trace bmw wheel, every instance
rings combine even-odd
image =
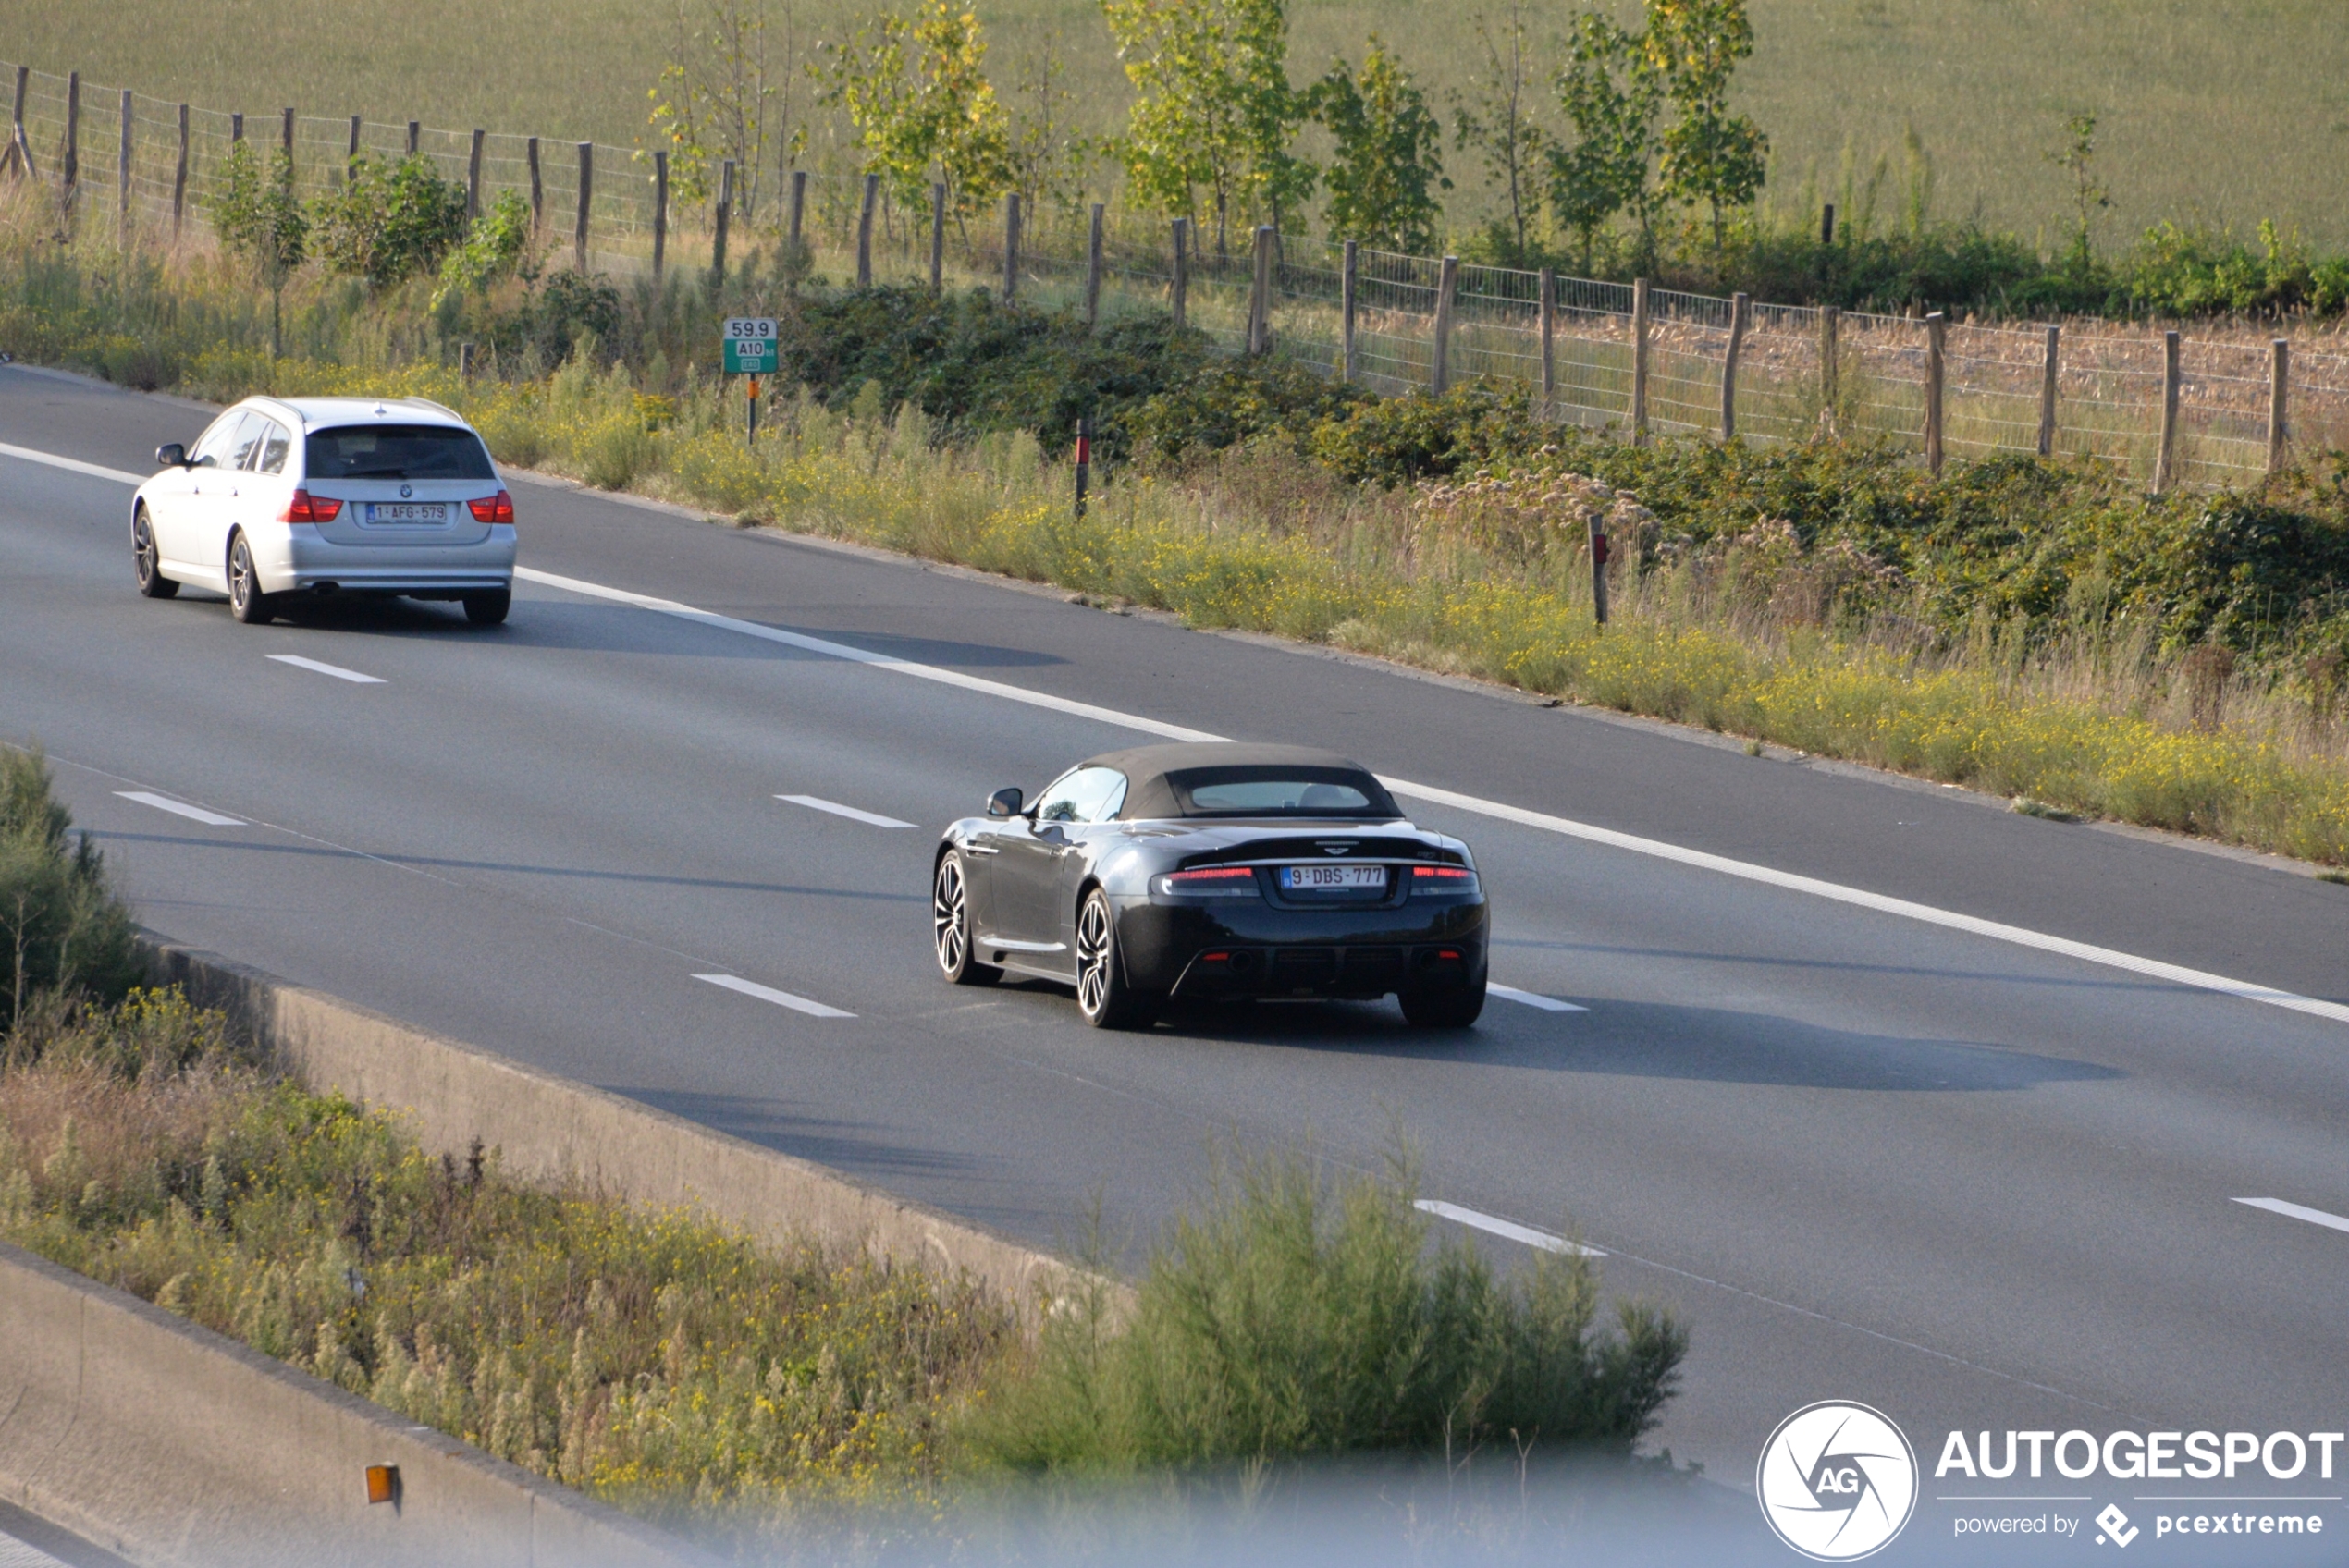
[[[1098,887],[1088,892],[1076,923],[1077,1002],[1086,1023],[1099,1028],[1146,1028],[1154,1021],[1154,999],[1136,992],[1126,982],[1116,941],[1115,922],[1108,896]]]
[[[179,587],[178,582],[162,576],[159,570],[159,550],[154,539],[148,511],[143,503],[138,507],[133,519],[134,571],[139,591],[143,597],[166,599],[175,596]]]
[[[951,851],[938,861],[933,890],[933,924],[936,952],[941,970],[951,983],[968,986],[990,986],[1002,980],[1002,969],[977,962],[974,955],[971,919],[965,865],[960,851]]]
[[[267,625],[276,618],[269,595],[261,590],[246,537],[240,532],[231,538],[228,563],[229,595],[232,613],[239,622],[250,625]]]

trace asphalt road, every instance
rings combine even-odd
[[[479,631],[442,606],[347,606],[263,630],[237,626],[211,594],[143,602],[130,582],[123,484],[0,454],[0,739],[45,744],[79,824],[94,832],[155,930],[867,1178],[1040,1243],[1073,1243],[1097,1196],[1113,1236],[1137,1249],[1203,1180],[1218,1140],[1301,1142],[1367,1169],[1399,1129],[1420,1150],[1430,1196],[1602,1248],[1609,1288],[1670,1299],[1693,1329],[1685,1385],[1654,1442],[1747,1485],[1763,1439],[1794,1408],[1833,1396],[1892,1414],[1928,1464],[1950,1428],[2343,1430],[2349,1234],[2242,1198],[2349,1216],[2349,1023],[1469,809],[1414,800],[1414,815],[1476,846],[1496,911],[1495,980],[1586,1011],[1495,1000],[1464,1042],[1415,1035],[1388,1006],[1268,1007],[1120,1036],[1085,1030],[1064,991],[947,988],[929,957],[925,877],[934,830],[1007,782],[1032,789],[1071,760],[1140,738],[1077,704],[1227,736],[1328,744],[1419,785],[2336,1004],[2349,1001],[2349,889],[2236,857],[2011,815],[1972,796],[1792,762],[1297,650],[1084,608],[1036,592],[533,484],[515,486],[524,567],[1057,698],[1052,708],[540,582],[523,583],[510,626]],[[202,410],[21,370],[0,370],[0,443],[142,474],[159,440],[191,438]],[[722,974],[854,1015],[820,1018],[695,977]],[[801,794],[919,826],[892,828],[778,799]],[[2343,1483],[2258,1478],[2236,1489],[2340,1494]],[[363,684],[275,658],[284,654],[375,678]]]

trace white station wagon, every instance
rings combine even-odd
[[[155,453],[161,468],[134,496],[132,531],[138,588],[146,596],[168,599],[184,583],[226,593],[239,622],[264,625],[295,596],[373,595],[461,601],[470,622],[497,625],[508,616],[516,551],[513,504],[481,438],[457,412],[426,399],[282,398],[255,397],[229,408],[204,432],[191,451],[174,442]]]

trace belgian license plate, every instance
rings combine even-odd
[[[1279,881],[1283,890],[1297,891],[1384,889],[1386,883],[1385,867],[1378,864],[1321,864],[1280,867]]]
[[[368,503],[366,510],[366,521],[371,523],[440,524],[447,522],[447,506],[442,503]]]

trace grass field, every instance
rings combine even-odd
[[[1789,215],[1808,192],[1834,195],[1851,161],[1862,187],[1879,154],[1893,158],[1876,212],[1879,227],[1897,215],[1900,135],[1913,120],[1934,162],[1935,212],[2054,239],[2065,206],[2064,177],[2042,157],[2067,115],[2097,113],[2112,205],[2099,236],[2115,247],[2164,216],[2252,227],[2269,215],[2323,248],[2349,245],[2341,169],[2349,153],[2349,29],[2331,0],[1751,0],[1760,45],[1741,81],[1743,103],[1775,140],[1770,203]],[[641,137],[648,91],[675,27],[671,9],[640,0],[414,0],[394,10],[266,6],[252,0],[200,0],[162,8],[118,0],[8,0],[0,8],[0,57],[113,86],[259,115],[290,103],[310,114],[524,132],[626,145]],[[1297,0],[1292,77],[1301,80],[1378,31],[1438,92],[1467,81],[1480,48],[1457,10],[1405,0]],[[1094,7],[1085,0],[980,0],[995,43],[990,64],[1004,90],[1048,43],[1066,56],[1077,118],[1097,133],[1122,124],[1126,89]],[[847,0],[801,0],[787,18],[795,54],[842,34],[863,7]],[[1490,200],[1474,172],[1458,160],[1452,222],[1465,231]],[[843,163],[829,127],[813,134],[818,166]],[[769,0],[777,56],[787,29],[783,0]],[[1572,13],[1564,7],[1538,12],[1540,28],[1560,32]],[[811,98],[804,79],[793,88],[795,111]]]

